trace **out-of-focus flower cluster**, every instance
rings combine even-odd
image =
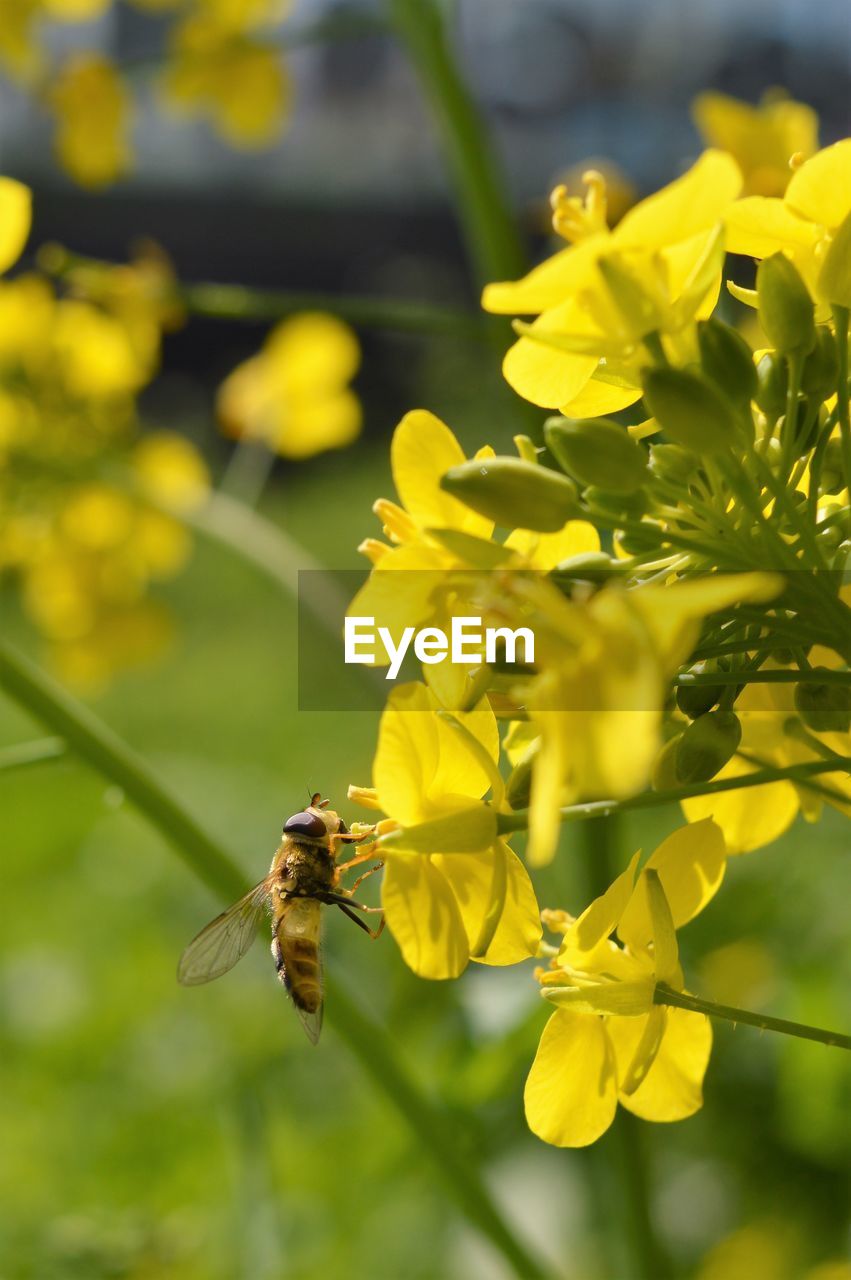
[[[4,0],[0,34],[0,69],[39,95],[55,117],[55,153],[60,164],[78,184],[96,189],[124,177],[133,165],[134,86],[140,76],[155,79],[162,108],[183,119],[204,119],[227,144],[247,149],[269,146],[279,137],[290,111],[292,88],[276,32],[291,6],[284,0],[133,0],[136,8],[168,21],[160,56],[150,67],[133,67],[133,77],[95,49],[75,52],[56,62],[49,53],[51,24],[89,24],[106,17],[118,0]]]
[[[712,1038],[705,1014],[689,1007],[676,931],[707,905],[720,886],[727,858],[770,844],[801,814],[815,822],[825,805],[851,813],[851,551],[849,377],[851,285],[851,139],[816,151],[816,122],[807,108],[773,97],[756,110],[716,96],[699,100],[695,114],[714,144],[681,178],[637,204],[610,229],[604,177],[590,171],[583,196],[559,186],[552,196],[553,228],[568,244],[519,280],[492,284],[484,292],[485,309],[516,317],[517,341],[505,357],[504,376],[526,400],[554,412],[535,437],[515,437],[517,455],[497,456],[487,444],[468,460],[450,428],[422,409],[405,416],[390,448],[398,503],[381,497],[374,506],[385,536],[361,544],[372,569],[349,614],[372,617],[396,645],[407,629],[449,633],[453,619],[475,617],[507,634],[525,627],[536,637],[533,661],[482,653],[461,665],[421,652],[425,682],[394,690],[382,722],[372,788],[353,787],[352,798],[387,814],[374,829],[389,864],[383,896],[387,919],[408,963],[423,976],[448,977],[489,954],[474,943],[486,919],[494,941],[509,930],[515,945],[501,953],[503,964],[536,948],[519,862],[502,849],[509,832],[528,828],[527,860],[545,864],[557,851],[564,808],[575,821],[654,789],[681,801],[686,824],[645,861],[638,856],[577,919],[563,910],[544,911],[544,923],[564,938],[559,948],[539,942],[541,993],[555,1005],[526,1088],[527,1115],[534,1131],[558,1145],[584,1145],[605,1131],[619,1102],[648,1120],[673,1121],[698,1109]],[[752,345],[730,321],[731,295],[752,309],[758,338]],[[753,287],[729,280],[728,251],[755,260]]]
[[[61,291],[42,275],[26,273],[0,282],[0,577],[17,582],[23,607],[48,644],[55,665],[68,680],[83,687],[103,684],[115,670],[144,660],[161,650],[171,631],[167,612],[149,596],[150,584],[173,576],[185,564],[190,548],[189,534],[173,514],[203,501],[208,483],[205,465],[191,443],[170,432],[139,433],[135,397],[157,371],[161,331],[178,321],[166,262],[150,249],[128,267],[83,267],[69,272]],[[23,246],[29,223],[29,194],[16,183],[0,185],[0,253],[7,267]]]

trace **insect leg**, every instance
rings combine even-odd
[[[360,884],[366,879],[384,867],[384,862],[380,861],[360,875],[349,888],[346,892],[353,894]]]
[[[276,930],[273,935],[271,946],[272,955],[274,960],[277,974],[281,981],[286,983],[285,965],[282,946]]]
[[[336,899],[336,903],[347,917],[351,919],[369,935],[371,939],[376,940],[381,934],[385,925],[385,919],[383,915],[378,927],[375,931],[371,930],[366,923],[355,914],[344,901]]]

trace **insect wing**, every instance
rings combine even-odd
[[[216,979],[232,968],[246,953],[255,939],[258,926],[268,907],[272,880],[269,875],[242,898],[208,924],[188,945],[181,956],[178,968],[178,981],[183,985],[199,985]]]

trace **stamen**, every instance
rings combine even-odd
[[[385,535],[396,543],[415,540],[417,533],[416,525],[405,510],[390,500],[381,498],[373,504],[373,511],[382,522]]]

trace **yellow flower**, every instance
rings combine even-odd
[[[810,823],[819,820],[824,802],[851,816],[851,780],[840,772],[802,782],[780,781],[711,796],[694,797],[682,802],[683,812],[690,823],[710,816],[723,828],[729,855],[749,852],[768,845],[781,836],[792,824],[799,811]],[[851,754],[851,735],[834,732],[799,736],[801,725],[795,710],[793,684],[749,684],[737,698],[736,711],[742,727],[742,740],[737,753],[716,776],[721,779],[745,776],[767,766],[786,768],[814,760],[831,751],[844,755]],[[812,650],[813,662],[836,666],[836,658],[825,650]]]
[[[618,1102],[643,1119],[666,1122],[686,1118],[702,1106],[702,1083],[711,1051],[712,1031],[705,1016],[654,1002],[657,984],[684,990],[675,931],[699,913],[719,888],[725,869],[725,849],[720,829],[709,820],[678,830],[661,844],[636,879],[638,858],[574,921],[552,912],[550,917],[565,936],[554,968],[541,976],[544,996],[558,1007],[545,1028],[525,1089],[526,1116],[531,1129],[545,1141],[561,1147],[580,1147],[594,1142],[611,1125]],[[620,946],[609,937],[616,929]]]
[[[391,469],[401,506],[382,498],[373,505],[391,545],[370,538],[359,548],[375,565],[369,579],[348,608],[349,616],[374,617],[376,626],[385,626],[397,640],[407,627],[435,626],[448,633],[452,616],[480,616],[484,604],[478,600],[481,587],[488,588],[491,574],[497,566],[548,571],[570,556],[599,549],[599,538],[592,526],[582,521],[571,521],[557,534],[539,534],[516,529],[501,546],[491,541],[494,525],[440,487],[441,476],[467,459],[451,429],[427,410],[414,410],[405,415],[395,430],[391,446]],[[465,706],[470,669],[444,662],[424,667],[426,681],[445,707]],[[491,458],[494,452],[488,445],[477,452],[476,458]]]
[[[727,247],[730,251],[762,259],[782,250],[793,260],[817,299],[822,296],[820,284],[821,268],[835,234],[851,212],[851,139],[845,139],[819,151],[795,170],[782,199],[755,195],[739,200],[726,211]]]
[[[351,788],[349,797],[387,813],[392,821],[379,824],[380,839],[376,848],[386,860],[381,898],[386,920],[407,964],[420,976],[436,979],[458,977],[472,957],[486,964],[510,965],[535,954],[542,931],[535,895],[522,862],[497,835],[495,813],[481,798],[496,784],[499,742],[497,722],[486,700],[452,724],[438,713],[439,703],[423,684],[413,683],[395,687],[382,716],[373,773],[374,789]]]
[[[530,805],[528,857],[533,866],[551,861],[559,836],[559,807],[581,799],[622,798],[640,791],[646,784],[660,745],[663,707],[670,678],[693,649],[703,617],[740,601],[769,599],[780,590],[780,579],[764,573],[685,580],[667,586],[640,586],[625,592],[616,585],[605,587],[585,603],[566,601],[548,582],[521,582],[518,588],[532,602],[538,674],[520,696],[541,739],[533,770]]]
[[[16,262],[23,249],[29,234],[31,223],[31,191],[21,183],[6,177],[0,177],[0,273],[4,272]]]
[[[51,101],[57,116],[56,150],[60,163],[79,184],[88,187],[100,187],[112,183],[129,170],[132,158],[128,137],[130,108],[129,97],[119,74],[108,60],[96,54],[80,54],[71,58],[61,70],[51,90]]]
[[[701,93],[692,103],[692,114],[706,144],[733,155],[744,175],[744,194],[772,197],[783,196],[791,176],[790,160],[793,156],[806,159],[818,149],[818,116],[810,106],[789,98],[782,90],[769,90],[757,106],[715,91]]]
[[[171,52],[164,79],[164,89],[168,103],[175,110],[187,115],[205,115],[223,139],[235,146],[245,148],[266,147],[276,140],[290,107],[291,85],[277,48],[260,43],[205,16],[195,16],[178,25],[173,31]]]
[[[362,413],[359,400],[348,384],[359,367],[360,353],[356,336],[345,323],[326,313],[304,313],[283,321],[272,331],[260,353],[240,365],[223,383],[218,393],[217,410],[224,429],[228,435],[258,439],[283,456],[300,459],[350,444],[361,431]]]
[[[681,178],[631,209],[612,232],[607,228],[600,176],[588,174],[589,194],[584,205],[558,189],[554,196],[554,226],[572,243],[517,282],[488,285],[483,296],[484,309],[503,314],[538,314],[533,330],[538,334],[586,333],[590,317],[583,298],[605,297],[609,293],[599,273],[599,259],[610,253],[656,257],[674,292],[684,285],[705,254],[723,214],[740,190],[741,176],[733,158],[711,149]],[[623,387],[619,375],[599,363],[599,355],[554,349],[523,336],[508,352],[503,367],[504,376],[519,394],[543,407],[557,407],[573,416],[606,413],[633,402],[641,393],[632,386]],[[598,327],[591,316],[592,332]]]

